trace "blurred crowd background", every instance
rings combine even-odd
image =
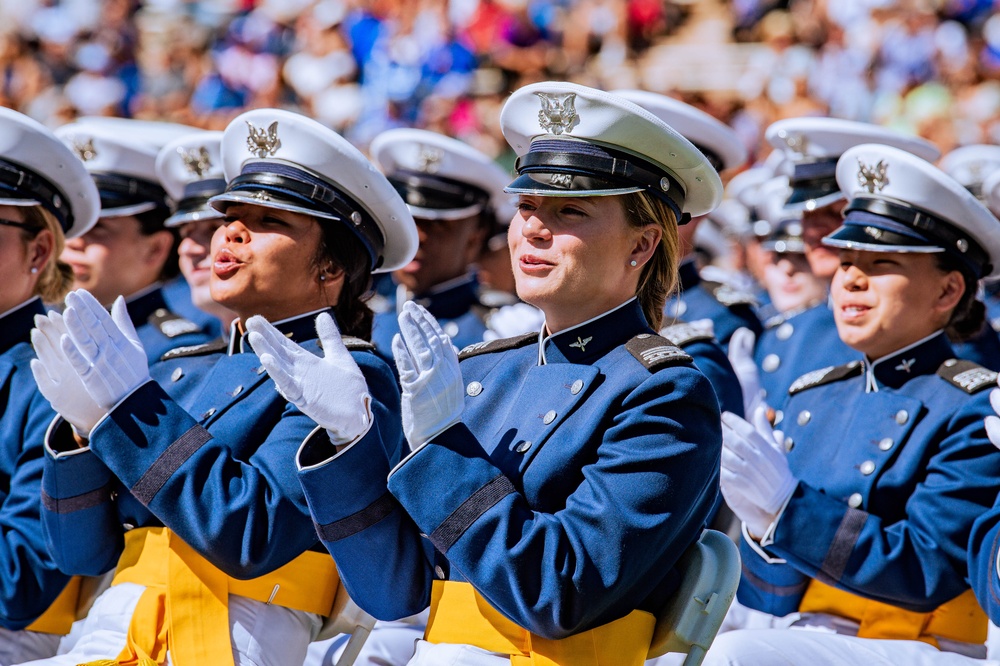
[[[81,115],[110,115],[172,121],[219,130],[245,108],[280,105],[309,115],[336,129],[362,147],[379,132],[394,126],[418,126],[457,137],[504,162],[513,161],[499,132],[497,113],[508,92],[534,80],[563,79],[607,89],[638,87],[675,96],[703,108],[736,128],[755,159],[761,159],[761,133],[774,119],[814,114],[868,121],[914,131],[937,143],[944,152],[968,143],[1000,143],[1000,0],[392,0],[0,0],[0,102],[54,127]]]

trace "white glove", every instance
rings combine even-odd
[[[753,414],[754,425],[730,412],[724,412],[722,417],[723,437],[721,488],[727,503],[737,516],[746,523],[752,534],[759,537],[764,535],[795,488],[798,481],[791,473],[781,441],[782,435],[773,431],[766,417],[766,408],[760,405]]]
[[[31,339],[37,358],[30,362],[31,370],[40,391],[53,407],[80,437],[89,438],[90,432],[107,411],[99,406],[89,394],[61,348],[60,338],[67,333],[62,314],[53,311],[46,316],[38,315],[34,318],[35,328],[31,333]]]
[[[488,329],[484,335],[484,340],[490,340],[511,337],[531,332],[539,332],[544,321],[544,313],[527,303],[516,303],[511,305],[503,306],[489,316]]]
[[[416,449],[441,431],[460,421],[464,407],[463,383],[457,354],[448,337],[431,314],[422,307],[411,301],[406,303],[398,319],[401,333],[393,337],[392,347],[401,383],[401,405],[403,432],[412,449]]]
[[[989,440],[1000,449],[1000,417],[992,415],[985,418],[985,426]],[[994,388],[990,394],[990,402],[995,412],[1000,415],[1000,388]],[[1000,377],[997,382],[1000,383]]]
[[[741,327],[732,334],[728,348],[728,357],[740,384],[743,396],[744,414],[751,418],[756,409],[763,401],[764,393],[761,387],[759,371],[753,357],[753,353],[755,342],[755,334],[747,328]]]
[[[150,379],[146,354],[128,314],[124,300],[120,295],[114,302],[110,315],[87,290],[75,290],[66,297],[67,308],[63,313],[68,335],[61,338],[61,347],[72,366],[80,377],[87,391],[98,405],[107,412],[134,390]]]
[[[343,342],[341,335],[332,317],[326,312],[316,317],[316,329],[324,354],[322,358],[306,350],[288,338],[261,316],[251,317],[246,323],[250,343],[281,395],[327,431],[333,443],[338,446],[350,443],[368,431],[373,419],[370,406],[371,398],[365,378]]]

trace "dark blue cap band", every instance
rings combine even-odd
[[[54,215],[64,232],[69,230],[73,225],[73,217],[71,208],[67,200],[53,183],[33,171],[15,163],[0,158],[0,193],[9,194],[9,198],[39,201],[40,205]]]

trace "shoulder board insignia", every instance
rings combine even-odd
[[[352,336],[343,336],[342,339],[345,346],[348,350],[371,351],[375,351],[375,345],[364,339]]]
[[[162,308],[155,311],[150,317],[148,321],[167,337],[172,338],[187,334],[200,332],[201,328],[198,324]]]
[[[222,339],[198,345],[183,346],[170,350],[161,356],[161,361],[184,357],[200,356],[223,351],[227,349],[228,345],[226,341]]]
[[[783,314],[778,314],[770,317],[763,321],[763,325],[764,329],[771,329],[776,327],[780,325],[785,322],[786,318]]]
[[[971,361],[964,360],[950,359],[938,367],[937,374],[951,384],[969,394],[973,394],[987,387],[995,386],[998,378],[998,373],[981,366]]]
[[[704,319],[691,322],[681,322],[662,328],[659,334],[670,341],[677,346],[682,347],[693,342],[707,340],[715,340],[713,321],[709,319]]]
[[[749,293],[733,288],[732,286],[717,282],[703,281],[702,283],[706,289],[715,297],[717,301],[726,306],[731,307],[735,305],[747,305],[752,306],[756,304],[754,297]]]
[[[538,332],[513,337],[475,343],[464,348],[459,353],[459,360],[463,360],[480,355],[519,348],[538,341]]]
[[[789,395],[811,388],[848,378],[861,373],[862,365],[860,361],[852,361],[846,364],[838,366],[832,366],[808,372],[794,381],[788,390]]]
[[[503,291],[487,288],[479,288],[477,295],[478,301],[483,306],[490,309],[495,309],[506,306],[515,304],[520,302],[516,296]]]
[[[625,347],[632,355],[650,371],[654,372],[664,367],[692,363],[693,359],[670,340],[659,335],[647,334],[639,334],[627,342]]]

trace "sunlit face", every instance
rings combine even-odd
[[[401,269],[394,272],[395,280],[417,295],[425,293],[435,286],[459,277],[466,273],[478,255],[483,242],[484,233],[477,216],[456,220],[434,220],[415,217],[419,241],[419,246],[414,259]]]
[[[635,295],[640,270],[661,238],[655,233],[655,242],[641,256],[634,253],[643,231],[629,226],[619,197],[546,197],[522,194],[508,233],[512,265],[518,297],[544,311],[550,331],[554,332],[587,320],[619,305]],[[637,256],[637,267],[630,266],[630,261]]]
[[[804,211],[802,217],[803,241],[805,245],[805,253],[813,274],[817,277],[824,280],[832,278],[840,263],[838,249],[828,247],[822,244],[822,239],[833,232],[841,226],[843,222],[841,213],[847,201],[841,200],[812,211]]]
[[[258,313],[273,322],[335,304],[335,299],[330,302],[324,284],[320,282],[316,261],[322,236],[320,225],[313,216],[255,205],[233,204],[227,208],[223,224],[215,232],[211,243],[213,261],[210,289],[212,298],[244,319]]]
[[[184,223],[178,229],[181,240],[178,249],[179,265],[181,273],[190,287],[192,303],[204,311],[210,311],[215,304],[211,297],[210,284],[212,269],[212,259],[211,244],[214,233],[223,223],[222,218],[213,218]]]
[[[31,297],[38,274],[31,274],[33,250],[31,241],[25,241],[25,233],[21,228],[0,223],[0,314],[19,305]],[[14,223],[24,223],[23,207],[0,205],[0,220],[8,220]]]
[[[936,257],[929,254],[872,252],[841,249],[839,267],[830,286],[838,334],[846,344],[873,359],[881,358],[918,341],[946,325],[961,293],[954,296],[956,275],[959,287],[964,288],[964,281],[956,270],[947,274],[936,267]]]
[[[826,298],[827,287],[826,282],[813,275],[805,255],[796,253],[769,253],[769,261],[764,265],[763,282],[772,303],[780,314],[808,306]]]
[[[154,283],[159,277],[173,240],[169,232],[161,231],[148,235],[143,234],[140,222],[133,216],[100,218],[95,226],[82,236],[68,241],[61,258],[72,267],[74,278],[73,289],[88,289],[103,305],[110,305],[118,295],[129,296]]]

